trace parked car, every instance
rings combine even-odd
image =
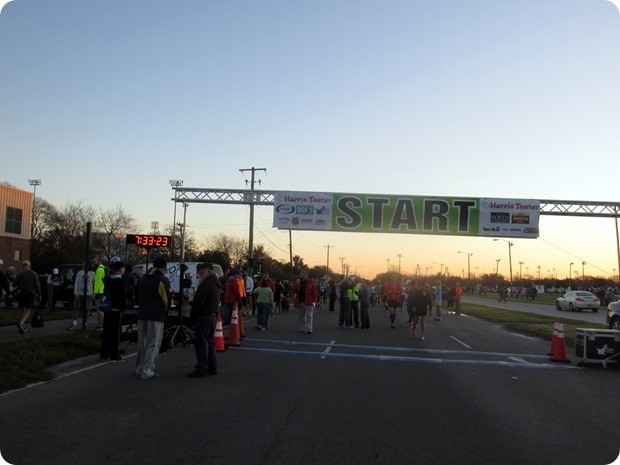
[[[587,309],[597,312],[600,306],[600,302],[599,298],[589,291],[570,291],[555,300],[555,305],[557,310],[568,310],[573,311]]]
[[[609,303],[607,307],[608,310],[606,320],[608,328],[611,329],[620,330],[620,300]]]
[[[62,264],[58,266],[59,272],[63,279],[63,283],[57,291],[56,300],[56,304],[60,303],[66,309],[72,309],[75,296],[74,295],[74,278],[78,271],[82,269],[84,265],[78,264]],[[49,294],[48,293],[48,286],[47,282],[48,274],[39,274],[39,280],[41,291],[40,300],[38,308],[46,308],[47,306]]]

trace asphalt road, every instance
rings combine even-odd
[[[422,464],[586,464],[601,465],[612,463],[620,453],[620,420],[617,408],[619,368],[578,367],[572,354],[573,364],[548,361],[549,343],[513,334],[496,325],[465,316],[446,315],[443,322],[430,322],[426,340],[413,339],[405,323],[405,313],[400,313],[394,330],[380,307],[371,308],[371,331],[338,329],[336,314],[322,310],[316,314],[314,335],[295,332],[295,311],[272,317],[267,332],[254,331],[252,322],[246,322],[246,335],[240,346],[219,354],[220,374],[203,379],[186,378],[194,363],[193,346],[177,346],[159,357],[157,379],[142,380],[133,375],[132,345],[125,363],[101,363],[94,357],[59,368],[59,379],[0,396],[0,450],[5,460],[13,465],[129,464],[177,465],[184,464]]]

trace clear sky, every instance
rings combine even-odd
[[[620,13],[608,0],[371,0],[228,0],[89,2],[81,0],[15,0],[4,5],[0,17],[0,180],[30,191],[27,178],[41,178],[36,194],[58,207],[77,201],[106,209],[120,205],[137,220],[141,232],[148,232],[152,221],[158,221],[161,228],[174,222],[169,179],[183,179],[185,187],[243,189],[250,175],[240,169],[259,168],[257,189],[618,202],[618,161],[620,153]],[[369,277],[400,264],[402,271],[434,274],[447,267],[450,274],[467,274],[467,251],[472,274],[508,273],[508,243],[489,239],[390,234],[293,232],[293,252],[312,266],[326,263],[328,250],[332,269],[348,263],[350,271]],[[513,274],[540,276],[611,275],[618,269],[614,220],[541,217],[539,239],[512,241]],[[218,232],[248,238],[249,206],[192,205],[187,210],[187,226],[199,239]],[[289,232],[272,229],[272,207],[256,207],[255,243],[264,245],[278,259],[288,259]]]

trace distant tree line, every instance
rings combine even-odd
[[[33,213],[33,232],[31,254],[34,269],[41,274],[48,273],[60,264],[81,264],[99,255],[107,264],[112,256],[119,256],[129,266],[147,261],[146,250],[133,245],[126,245],[126,235],[140,232],[133,217],[120,205],[110,209],[97,209],[81,202],[69,203],[61,208],[57,208],[42,198],[36,198]],[[236,268],[247,271],[249,266],[247,241],[222,233],[217,233],[204,238],[202,246],[189,228],[184,235],[184,261],[207,261],[217,263],[225,270]],[[291,280],[296,279],[301,268],[307,268],[302,257],[293,255],[292,263],[277,260],[271,256],[264,246],[259,244],[254,247],[252,268],[255,275],[267,272],[274,278]],[[149,253],[150,260],[161,253],[168,261],[180,261],[182,225],[177,225],[177,231],[171,248],[152,249]],[[332,272],[322,265],[308,269],[313,278],[321,278],[326,275],[335,276]],[[90,221],[91,225],[90,239],[87,250],[87,225]],[[173,235],[172,225],[161,234]]]

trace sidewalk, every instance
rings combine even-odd
[[[0,342],[9,342],[25,340],[43,336],[70,332],[66,329],[72,323],[72,318],[67,319],[53,320],[45,320],[43,328],[32,328],[29,323],[26,325],[27,329],[26,333],[22,335],[18,331],[17,326],[14,324],[7,326],[0,326]],[[89,317],[90,326],[92,328],[96,327],[96,317]],[[81,330],[81,320],[78,320],[78,330]],[[46,316],[44,311],[43,318]]]

